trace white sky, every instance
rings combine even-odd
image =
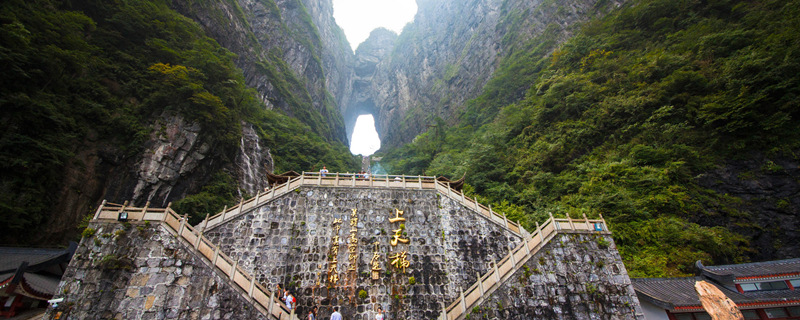
[[[372,115],[360,115],[357,119],[351,139],[351,143],[350,150],[352,154],[371,155],[380,148],[380,140],[374,125],[374,119]]]
[[[335,21],[343,30],[354,52],[359,44],[367,39],[371,31],[379,27],[383,27],[394,31],[399,34],[407,23],[412,21],[417,11],[416,0],[333,0]],[[372,115],[361,115],[357,119],[353,132],[350,149],[353,154],[371,155],[380,148],[380,140],[374,126],[374,120]]]
[[[415,0],[333,0],[334,16],[336,22],[343,30],[354,52],[358,45],[368,38],[370,32],[376,28],[383,27],[394,31],[399,34],[404,26],[408,23],[412,21],[417,11],[417,6]]]

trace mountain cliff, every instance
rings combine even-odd
[[[800,178],[797,167],[800,142],[798,105],[800,60],[800,37],[791,31],[800,26],[798,1],[752,1],[678,2],[663,0],[643,0],[627,2],[618,8],[567,29],[571,35],[566,42],[553,24],[526,40],[526,32],[507,31],[503,37],[514,39],[511,51],[503,51],[493,73],[475,98],[453,106],[449,116],[431,106],[445,105],[432,100],[420,108],[422,115],[407,111],[401,119],[442,116],[431,121],[411,122],[418,127],[401,138],[384,129],[391,140],[414,142],[384,149],[381,165],[390,172],[459,176],[467,171],[468,189],[532,229],[550,213],[575,217],[603,215],[609,222],[626,265],[633,275],[654,277],[692,274],[695,260],[719,264],[797,257],[800,208],[796,195]],[[445,73],[447,68],[427,68],[417,59],[416,78]],[[431,43],[421,47],[437,49],[423,55],[430,61],[443,51]],[[395,85],[429,92],[398,79]],[[434,35],[424,33],[416,37],[423,42]],[[555,12],[570,12],[569,5]],[[436,83],[427,82],[435,93]],[[406,35],[400,35],[396,49]]]
[[[478,96],[499,65],[502,58],[523,49],[521,45],[545,32],[552,36],[547,41],[561,42],[569,37],[571,26],[619,5],[622,1],[560,1],[476,0],[444,0],[440,1],[417,1],[418,13],[394,42],[390,52],[383,54],[369,79],[368,87],[355,87],[353,93],[360,104],[359,110],[374,110],[378,132],[385,147],[396,147],[408,142],[435,123],[434,118],[441,118],[450,126],[458,121],[458,115],[464,111],[465,102]],[[365,70],[374,60],[357,58],[356,69]],[[376,40],[368,39],[364,45],[374,47],[379,42],[385,42],[379,33]],[[505,97],[507,101],[518,99],[524,88]],[[354,123],[354,114],[345,111],[345,123]]]
[[[61,244],[79,234],[78,224],[104,199],[119,203],[130,200],[135,205],[165,206],[170,202],[196,220],[266,186],[265,170],[313,169],[325,165],[334,170],[357,170],[359,162],[346,150],[343,121],[338,112],[337,99],[344,99],[347,80],[352,53],[331,18],[330,2],[309,6],[320,13],[315,19],[300,1],[217,2],[165,1],[155,0],[131,2],[4,1],[0,6],[0,61],[9,68],[0,78],[0,103],[4,111],[0,119],[4,126],[0,140],[2,163],[0,214],[4,220],[0,244]],[[330,34],[341,35],[331,41]]]

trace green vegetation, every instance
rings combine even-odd
[[[364,289],[360,290],[358,295],[361,300],[362,298],[362,300],[367,298],[368,297],[368,293],[364,290],[362,290]]]
[[[698,1],[640,0],[584,24],[571,39],[556,48],[552,33],[547,31],[506,57],[480,97],[468,102],[458,124],[445,130],[436,125],[407,145],[387,152],[381,164],[391,172],[457,177],[468,171],[467,193],[480,193],[479,200],[493,205],[498,211],[509,210],[530,230],[548,217],[547,213],[606,217],[627,268],[633,276],[674,276],[691,274],[696,259],[708,264],[747,262],[751,240],[716,223],[709,217],[723,217],[738,227],[752,225],[751,217],[737,209],[741,200],[700,187],[694,178],[729,158],[741,158],[753,153],[794,158],[799,145],[800,52],[800,1]],[[772,172],[783,169],[767,162],[763,169]]]
[[[266,110],[254,91],[244,86],[244,77],[233,61],[235,56],[206,35],[196,23],[170,9],[168,1],[66,1],[50,0],[34,1],[11,0],[0,3],[0,63],[5,67],[0,77],[0,104],[3,110],[0,120],[4,128],[0,138],[0,214],[3,218],[2,237],[4,243],[25,239],[21,235],[46,221],[64,183],[65,168],[93,173],[94,163],[85,162],[87,150],[122,163],[137,156],[154,130],[153,125],[163,116],[178,115],[187,121],[198,123],[202,129],[200,140],[209,146],[216,165],[210,172],[212,177],[200,193],[180,203],[178,207],[196,217],[219,210],[226,203],[235,202],[231,189],[236,187],[230,173],[219,169],[232,162],[238,146],[242,121],[253,123],[265,144],[269,146],[276,162],[276,170],[299,170],[327,165],[331,170],[354,170],[359,165],[343,144],[322,137],[306,124],[281,112]],[[276,83],[298,81],[284,65],[271,79]],[[305,102],[293,100],[287,93],[284,103],[303,112]],[[271,63],[278,64],[280,59],[273,56]]]

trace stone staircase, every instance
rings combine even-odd
[[[225,254],[216,246],[203,236],[201,231],[188,224],[185,216],[181,217],[169,207],[165,208],[149,208],[149,204],[142,208],[127,206],[127,202],[123,205],[104,202],[98,209],[93,220],[104,221],[112,220],[117,221],[149,221],[162,223],[169,231],[199,256],[203,257],[211,265],[215,272],[221,273],[226,278],[244,295],[250,298],[256,308],[263,314],[272,319],[283,320],[294,320],[298,319],[293,310],[289,310],[268,290],[262,286],[249,274],[237,266],[238,261],[232,259]]]
[[[438,320],[458,320],[465,319],[470,310],[479,305],[496,290],[552,239],[560,233],[587,233],[610,234],[605,221],[601,216],[599,220],[590,220],[584,215],[582,220],[576,220],[569,217],[562,219],[553,218],[552,213],[549,218],[541,227],[538,223],[536,232],[523,237],[523,241],[506,256],[498,262],[493,263],[493,269],[483,275],[478,274],[478,280],[465,291],[461,291],[458,299],[447,306],[443,308]]]

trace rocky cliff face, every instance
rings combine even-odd
[[[735,204],[735,208],[743,214],[737,215],[726,214],[727,209],[716,204],[709,204],[707,210],[714,213],[710,218],[696,223],[713,226],[720,225],[744,235],[751,240],[750,247],[756,249],[749,255],[755,262],[774,259],[794,258],[800,250],[800,236],[797,231],[800,220],[800,164],[796,159],[778,158],[771,159],[758,154],[753,154],[747,159],[732,159],[717,168],[697,177],[697,182],[703,187],[739,200]]]
[[[392,50],[381,59],[370,76],[360,75],[356,77],[371,79],[369,86],[364,88],[354,85],[354,102],[373,101],[376,124],[384,146],[397,146],[412,139],[427,128],[433,117],[441,117],[451,124],[455,122],[466,101],[476,97],[490,78],[502,58],[512,52],[519,45],[550,28],[549,32],[556,32],[558,39],[567,39],[570,26],[590,18],[597,10],[598,1],[569,1],[563,2],[504,0],[434,1],[420,0],[414,22],[408,25],[396,41]],[[361,58],[370,54],[357,54],[356,70],[367,69],[375,61]],[[345,123],[354,123],[354,113],[345,112]],[[604,2],[601,6],[617,6],[621,1]]]
[[[238,55],[237,66],[243,70],[248,86],[255,88],[268,108],[278,108],[308,124],[316,132],[329,139],[346,143],[345,128],[336,106],[348,103],[353,56],[341,29],[334,23],[332,1],[271,0],[267,1],[249,0],[201,3],[185,0],[174,2],[173,6],[179,12],[200,23],[209,35],[217,40],[224,47]]]

